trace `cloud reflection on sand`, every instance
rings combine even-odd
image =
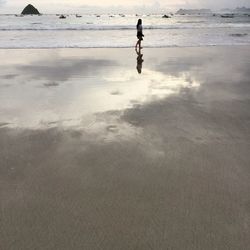
[[[120,65],[121,62],[116,58],[112,59],[110,55],[101,56],[97,58],[90,59],[80,55],[69,56],[58,53],[53,57],[43,56],[42,52],[39,55],[35,54],[32,62],[28,60],[22,64],[15,65],[12,61],[8,63],[7,72],[13,71],[14,75],[19,74],[21,75],[12,80],[12,86],[2,93],[1,106],[1,122],[10,123],[10,127],[37,129],[44,129],[52,127],[56,127],[81,129],[96,130],[101,127],[119,126],[105,122],[98,120],[98,115],[112,111],[117,111],[121,112],[125,109],[166,98],[169,96],[178,94],[182,89],[189,88],[196,89],[201,85],[197,82],[193,82],[187,81],[185,76],[173,76],[145,67],[142,75],[138,75],[133,65]],[[126,124],[119,125],[124,131],[129,129]],[[110,132],[118,131],[118,129],[106,129]],[[10,79],[3,79],[3,84],[8,82]],[[24,56],[27,51],[23,51]],[[19,83],[24,81],[24,85]]]
[[[136,54],[129,49],[17,51],[0,51],[0,57],[8,59],[0,61],[1,75],[19,74],[12,79],[0,78],[0,163],[1,229],[0,236],[2,249],[109,249],[213,249],[225,246],[229,249],[249,249],[249,207],[250,173],[249,169],[250,135],[250,120],[249,47],[228,48],[186,48],[145,50],[141,74],[138,74]],[[55,57],[59,61],[57,65],[66,73],[61,77],[52,75],[52,68],[46,76],[40,73],[39,60],[45,65],[45,60],[53,69],[57,67]],[[77,63],[91,56],[90,69],[78,67],[77,71],[66,70],[65,65],[70,68],[76,58]],[[99,60],[109,60],[109,66],[99,63],[93,66]],[[59,84],[55,86],[43,86],[54,82]],[[58,75],[61,70],[55,69]],[[2,86],[8,84],[8,88]]]

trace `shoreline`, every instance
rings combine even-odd
[[[132,49],[135,47],[133,46],[129,46],[125,47],[30,47],[16,48],[10,47],[8,48],[0,47],[0,50],[27,50],[40,50],[67,49],[109,49]],[[217,47],[221,48],[226,47],[250,47],[250,44],[237,44],[235,45],[204,45],[196,46],[198,45],[190,46],[171,46],[157,47],[143,46],[143,49],[169,49],[173,48],[173,49],[177,48],[181,49],[190,48],[208,48]]]

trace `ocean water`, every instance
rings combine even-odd
[[[102,15],[98,16],[94,15],[82,15],[81,19],[73,15],[67,15],[67,19],[61,19],[56,15],[28,16],[23,17],[12,15],[0,15],[0,48],[58,48],[119,47],[133,47],[136,42],[136,31],[135,27],[138,18],[142,18],[145,38],[143,44],[144,47],[174,47],[197,46],[230,45],[250,45],[250,16],[245,14],[237,15],[233,18],[223,18],[219,15],[175,15],[168,19],[162,18],[162,15],[140,15],[142,16],[130,15],[122,16],[117,14],[115,15]]]

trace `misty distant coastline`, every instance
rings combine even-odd
[[[180,9],[175,13],[181,15],[186,14],[190,15],[199,14],[206,14],[219,13],[223,13],[227,12],[232,13],[250,13],[250,8],[242,7],[241,8],[237,8],[233,9],[225,8],[218,11],[214,11],[210,9]]]
[[[59,13],[72,14],[76,13],[87,14],[105,14],[109,13],[137,14],[141,14],[139,15],[148,14],[157,14],[176,13],[180,12],[185,11],[189,14],[204,13],[223,13],[227,12],[232,13],[250,13],[250,5],[243,5],[235,3],[236,4],[230,3],[222,7],[218,0],[218,4],[211,5],[211,7],[208,5],[200,5],[198,9],[197,6],[190,4],[186,4],[170,7],[168,7],[162,3],[157,2],[157,1],[153,4],[136,5],[132,6],[120,5],[105,6],[91,5],[80,5],[79,8],[75,8],[75,9],[58,4],[57,9],[56,7],[52,8],[46,8],[39,6],[34,7],[39,7],[39,11],[40,11],[44,14],[55,14]],[[17,7],[11,6],[5,8],[7,1],[0,1],[0,15],[7,14],[20,14],[22,9],[25,7],[25,4],[17,9]],[[28,4],[31,5],[32,1]]]

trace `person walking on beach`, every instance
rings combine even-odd
[[[141,41],[142,41],[144,36],[143,33],[142,21],[143,20],[139,19],[136,28],[137,26],[137,36],[138,40],[135,46],[136,51],[139,45],[139,52],[142,48],[141,45]]]

